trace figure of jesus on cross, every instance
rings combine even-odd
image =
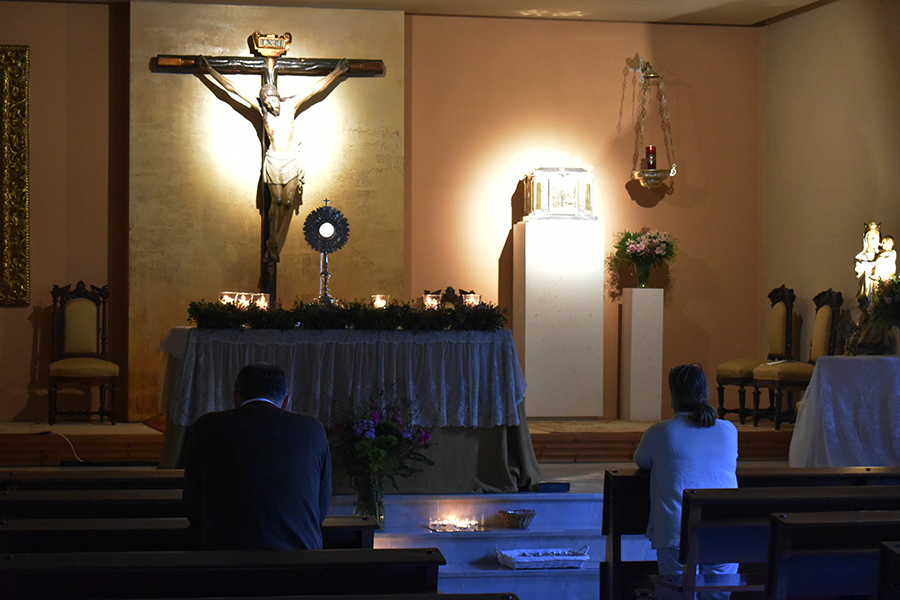
[[[295,121],[305,104],[332,86],[349,68],[348,62],[342,59],[327,76],[320,79],[304,93],[283,97],[273,83],[264,83],[257,94],[242,90],[231,80],[214,69],[206,57],[200,56],[202,66],[222,88],[260,113],[268,142],[264,158],[263,177],[272,197],[268,213],[269,232],[263,261],[270,273],[274,273],[274,265],[279,262],[293,215],[298,213],[302,200],[304,172],[299,163],[298,154],[299,141],[295,137]]]

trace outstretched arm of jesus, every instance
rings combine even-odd
[[[198,56],[207,71],[219,84],[222,88],[236,96],[253,108],[261,111],[258,101],[256,97],[249,96],[239,90],[235,84],[229,79],[224,76],[214,69],[203,55]]]
[[[322,78],[315,84],[308,89],[305,95],[298,95],[291,98],[293,105],[295,115],[300,107],[314,96],[329,88],[334,82],[338,78],[349,70],[349,64],[346,59],[342,59],[330,74]]]

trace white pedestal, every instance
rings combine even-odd
[[[513,229],[514,245],[513,328],[517,351],[527,381],[526,408],[528,416],[569,417],[603,416],[603,335],[604,273],[603,247],[604,225],[595,220],[557,217],[534,219],[516,224]]]
[[[655,421],[661,419],[662,382],[663,288],[625,288],[623,292],[621,384],[621,418],[628,421]]]

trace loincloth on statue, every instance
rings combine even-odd
[[[286,184],[295,178],[297,178],[298,191],[302,191],[304,180],[305,171],[300,166],[296,152],[277,152],[270,150],[266,151],[264,163],[264,179],[267,184]]]

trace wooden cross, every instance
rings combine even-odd
[[[326,75],[336,67],[341,59],[280,58],[274,65],[274,74],[317,76]],[[263,57],[206,57],[208,61],[215,69],[224,74],[259,74],[267,76],[267,60]],[[160,54],[153,59],[152,70],[179,73],[202,73],[203,68],[198,55],[164,55]],[[386,69],[382,60],[356,59],[347,59],[350,69],[345,75],[351,77],[369,77],[383,75]]]
[[[155,72],[188,73],[201,74],[207,72],[203,59],[220,74],[260,74],[263,78],[263,83],[275,85],[277,75],[325,76],[333,72],[342,59],[288,58],[282,56],[290,46],[291,36],[288,32],[283,35],[262,34],[258,31],[250,36],[257,56],[243,57],[201,57],[197,55],[158,55],[151,60],[151,70]],[[370,77],[384,75],[385,69],[383,61],[367,59],[345,59],[350,67],[343,75],[349,77]],[[277,262],[261,262],[260,279],[260,290],[269,294],[273,304],[277,297]],[[272,195],[268,186],[263,186],[265,197],[263,203],[261,256],[265,260],[270,234],[270,210],[274,210],[272,206]]]

